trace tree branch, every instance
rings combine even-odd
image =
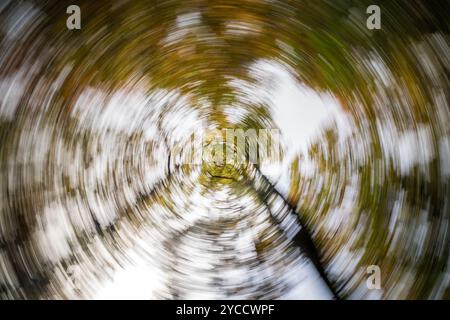
[[[253,166],[259,176],[269,188],[271,192],[277,195],[282,198],[285,204],[289,209],[289,214],[293,215],[298,224],[301,228],[298,233],[294,236],[293,240],[295,244],[303,250],[303,251],[311,260],[319,274],[333,295],[336,300],[340,300],[338,292],[334,287],[333,283],[329,279],[326,273],[320,258],[320,254],[317,248],[314,243],[311,233],[307,227],[306,223],[302,221],[301,217],[297,212],[297,205],[292,204],[278,191],[274,185],[261,171],[258,165],[254,164]]]

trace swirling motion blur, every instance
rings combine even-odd
[[[449,72],[450,68],[449,7],[448,1],[380,1],[382,30],[366,29],[366,8],[374,1],[262,1],[246,0],[78,1],[81,9],[81,30],[66,29],[68,1],[1,1],[0,7],[0,297],[7,299],[96,297],[108,283],[115,283],[119,271],[141,264],[146,272],[136,285],[149,289],[146,298],[398,298],[449,298],[449,255],[450,145]],[[186,165],[184,148],[190,136],[220,128],[281,129],[283,158],[277,162],[240,165]],[[379,265],[383,283],[378,291],[366,287],[366,266]]]

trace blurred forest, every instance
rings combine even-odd
[[[127,254],[130,248],[157,261],[168,279],[160,298],[185,298],[208,282],[210,288],[222,288],[219,297],[280,298],[289,290],[296,259],[307,259],[315,267],[322,284],[337,298],[424,299],[449,299],[450,108],[449,1],[376,1],[381,8],[382,30],[366,29],[366,8],[375,1],[204,0],[122,1],[76,1],[81,9],[81,30],[66,30],[68,1],[8,1],[0,5],[0,164],[0,296],[4,298],[62,298],[87,297],[119,267],[133,261]],[[240,166],[205,164],[196,167],[181,164],[184,153],[172,154],[173,147],[192,133],[213,128],[275,128],[271,102],[246,96],[241,82],[251,87],[262,80],[250,68],[259,61],[274,61],[285,68],[297,82],[319,93],[330,94],[340,103],[352,126],[351,134],[345,135],[332,123],[309,146],[307,153],[298,152],[288,166],[289,187],[285,193],[256,163]],[[120,128],[109,126],[115,109],[107,110],[108,103],[126,101],[134,89],[143,94],[128,104],[140,106],[124,112]],[[366,288],[366,266],[379,265],[382,271],[382,290],[374,293]],[[405,166],[406,151],[393,141],[406,135],[415,142],[410,166]],[[228,282],[234,269],[265,276],[245,279],[239,284]],[[238,238],[251,229],[252,254],[236,246]],[[216,257],[208,268],[193,260],[201,261],[206,253]],[[204,212],[195,223],[189,220],[189,212]],[[230,121],[229,113],[245,110],[237,121]],[[48,218],[49,208],[58,208],[59,218]],[[64,232],[50,238],[51,226]],[[141,240],[154,249],[139,246]],[[189,274],[200,274],[203,278],[191,278]],[[283,153],[288,154],[289,145],[284,145]],[[188,116],[195,113],[195,122]]]

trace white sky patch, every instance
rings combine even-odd
[[[256,63],[253,67],[255,75],[264,81],[270,81],[276,84],[270,95],[271,96],[272,114],[275,122],[280,130],[285,141],[288,153],[307,152],[308,147],[311,142],[320,135],[322,129],[334,121],[339,125],[339,132],[343,135],[347,135],[351,133],[351,128],[345,126],[348,122],[347,117],[344,112],[337,99],[330,94],[317,92],[304,85],[298,83],[285,67],[273,62],[261,61]]]
[[[9,40],[15,41],[19,38],[23,37],[25,34],[34,29],[30,26],[37,18],[42,16],[40,10],[28,2],[23,2],[18,5],[12,13],[12,14],[7,17],[6,22],[6,31],[7,29],[6,38]]]
[[[345,229],[352,218],[353,211],[357,204],[358,194],[360,186],[357,175],[353,175],[349,177],[349,184],[345,186],[344,196],[342,200],[338,206],[334,206],[330,208],[329,213],[323,217],[323,225],[329,233],[337,233],[341,229]]]
[[[13,75],[4,78],[0,80],[0,119],[10,121],[12,121],[15,113],[19,104],[21,98],[24,92],[26,84],[26,73],[21,70]]]
[[[339,139],[343,140],[352,133],[349,117],[344,112],[338,100],[328,93],[319,93],[299,83],[291,74],[288,69],[279,63],[273,61],[261,60],[250,67],[252,76],[258,79],[258,85],[240,85],[240,90],[248,91],[249,96],[254,95],[264,100],[271,99],[268,103],[271,107],[272,116],[276,125],[280,129],[285,151],[285,157],[281,164],[265,165],[261,167],[262,172],[272,180],[277,182],[277,187],[283,194],[289,190],[289,175],[290,165],[296,156],[300,154],[307,154],[308,148],[313,141],[319,137],[324,129],[331,125],[336,125],[339,132]],[[314,170],[314,165],[310,164],[302,170],[310,169]]]
[[[245,118],[245,117],[248,113],[248,111],[244,106],[240,105],[235,105],[237,106],[233,106],[230,108],[225,110],[225,113],[228,120],[229,121],[232,123],[237,123],[243,119]]]
[[[49,262],[57,263],[62,259],[68,257],[72,251],[71,250],[70,244],[75,238],[75,234],[66,211],[59,203],[53,203],[45,208],[42,215],[38,216],[38,227],[35,232],[33,237],[42,252],[42,255],[47,258]]]
[[[250,23],[245,21],[235,20],[227,23],[225,33],[229,35],[239,36],[243,36],[251,34],[259,33],[261,31],[255,23]]]
[[[442,175],[447,178],[450,176],[450,140],[448,136],[443,136],[445,137],[441,137],[439,144],[440,156],[440,164],[442,172]]]
[[[383,85],[387,87],[391,85],[392,85],[392,79],[394,79],[393,75],[391,74],[390,70],[386,65],[382,58],[378,55],[374,53],[372,53],[370,59],[368,60],[366,65],[370,67],[372,72],[378,76],[378,79],[380,79]]]
[[[109,97],[106,92],[93,88],[88,88],[80,95],[76,103],[73,111],[73,115],[79,117],[81,126],[101,132],[106,129],[110,129],[116,131],[125,131],[130,133],[136,130],[138,125],[141,123],[140,120],[147,116],[151,108],[149,104],[149,97],[145,95],[143,91],[138,91],[128,92],[124,90],[119,90]]]
[[[78,118],[80,125],[84,128],[101,133],[108,129],[116,133],[121,132],[132,134],[142,131],[146,139],[154,139],[161,140],[160,134],[166,133],[170,143],[176,143],[192,133],[203,129],[204,122],[200,119],[199,112],[189,105],[189,99],[175,91],[155,90],[148,95],[143,87],[129,91],[125,89],[119,90],[109,97],[106,92],[93,88],[88,88],[81,94],[76,103],[73,112],[73,116]],[[158,132],[158,123],[160,123],[163,132]]]
[[[103,286],[95,295],[92,299],[99,300],[145,300],[156,299],[155,290],[160,282],[160,280],[157,276],[159,269],[146,262],[141,262],[123,269],[121,269],[114,274],[113,279],[105,282]]]
[[[183,14],[177,16],[175,25],[173,28],[172,32],[168,33],[167,37],[163,41],[164,45],[172,44],[181,40],[185,37],[188,33],[201,25],[201,16],[200,12],[192,12]]]
[[[197,133],[202,130],[204,124],[201,119],[198,111],[189,107],[189,103],[187,99],[181,96],[174,102],[174,103],[170,110],[166,110],[166,115],[163,119],[162,124],[172,143],[175,143],[184,139],[192,133]]]
[[[201,16],[200,12],[190,12],[192,13],[188,13],[177,16],[176,20],[177,28],[179,29],[183,29],[195,26],[200,25],[201,21]]]
[[[163,289],[164,276],[159,268],[154,264],[140,255],[132,248],[125,254],[134,262],[129,264],[124,268],[120,268],[113,274],[113,278],[104,282],[99,290],[94,294],[93,299],[98,300],[149,300],[158,298],[158,292]],[[147,243],[140,238],[138,245],[151,254],[155,250]]]
[[[117,210],[114,199],[110,196],[107,198],[98,196],[97,194],[92,192],[87,192],[85,201],[88,203],[90,210],[91,208],[93,214],[100,225],[100,227],[104,228],[113,223],[114,220],[118,217]]]
[[[435,158],[435,153],[432,134],[430,127],[422,124],[418,126],[415,130],[408,130],[401,132],[399,132],[393,123],[387,122],[383,124],[379,123],[377,125],[381,143],[386,157],[390,157],[395,163],[396,169],[403,175],[408,175],[414,166],[417,164],[424,173],[427,166],[431,160]]]
[[[409,130],[401,134],[398,144],[398,154],[400,161],[400,170],[403,176],[404,175],[408,174],[414,165],[420,165],[423,169],[434,157],[434,153],[430,128],[422,125],[417,128],[417,131],[413,130]]]
[[[322,285],[322,280],[314,267],[312,263],[308,262],[301,267],[302,274],[294,274],[295,277],[301,276],[305,277],[289,292],[280,298],[282,299],[289,300],[329,300],[333,298],[331,291],[324,285]]]

